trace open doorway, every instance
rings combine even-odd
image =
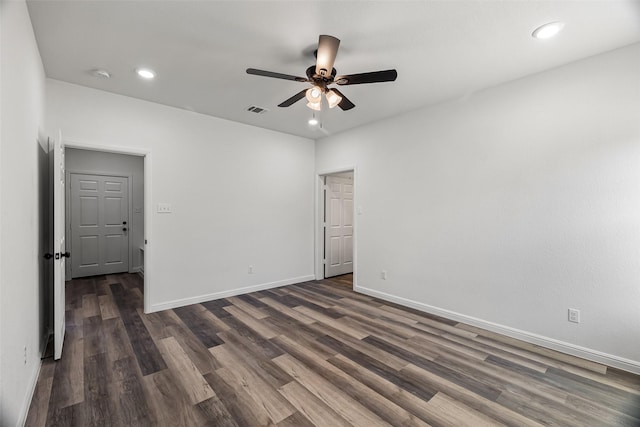
[[[152,287],[151,286],[152,275],[151,264],[152,254],[150,250],[152,213],[151,208],[151,152],[146,149],[97,145],[90,143],[64,138],[65,152],[80,156],[79,162],[65,165],[69,176],[72,172],[114,176],[125,175],[130,179],[127,185],[131,190],[128,195],[130,218],[127,222],[127,232],[130,237],[129,250],[127,254],[129,258],[129,264],[126,273],[141,274],[144,312],[150,312]],[[138,162],[138,169],[132,172],[130,166],[120,165],[118,161]],[[139,169],[139,162],[142,162],[142,173]],[[65,230],[65,234],[69,233],[68,225]],[[70,214],[69,207],[65,206],[68,214]],[[68,280],[72,277],[69,270]],[[65,212],[65,224],[67,215]],[[124,170],[119,168],[129,168]],[[133,225],[133,229],[128,228]]]
[[[66,264],[66,275],[67,279],[110,274],[143,272],[144,246],[144,158],[140,156],[72,148],[67,148],[66,153],[66,236],[67,248],[73,255]]]
[[[346,169],[318,175],[317,214],[318,223],[316,243],[316,279],[330,279],[339,284],[353,288],[355,284],[356,248],[355,241],[355,169]]]
[[[63,139],[62,132],[58,132],[58,137],[50,140],[48,149],[49,177],[50,189],[49,194],[48,227],[51,252],[44,253],[44,258],[53,262],[53,275],[50,285],[52,292],[49,304],[52,313],[53,345],[53,357],[57,360],[61,358],[66,328],[66,280],[72,276],[67,271],[66,259],[71,258],[71,247],[67,247],[70,231],[68,217],[70,210],[67,203],[71,169],[67,174],[66,154],[69,150],[78,149],[88,155],[97,155],[99,172],[88,170],[92,166],[87,162],[82,162],[80,168],[96,177],[104,170],[105,163],[100,163],[100,153],[105,154],[110,153],[134,156],[141,158],[143,167],[139,177],[142,191],[140,212],[142,223],[138,228],[142,235],[141,251],[145,252],[150,238],[150,181],[151,153],[146,150],[124,148],[104,147]],[[140,288],[144,295],[140,295],[143,300],[144,311],[149,312],[151,298],[150,292],[149,268],[144,268],[144,264],[149,264],[150,253],[140,257],[141,266],[145,271]],[[127,187],[132,176],[120,182],[120,188]],[[82,249],[72,256],[82,258]],[[88,209],[95,208],[97,204],[88,203]],[[109,186],[110,192],[115,187]],[[126,250],[127,257],[131,254]],[[125,274],[131,274],[128,270]],[[79,245],[74,249],[79,249]]]

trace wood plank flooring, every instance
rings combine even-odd
[[[640,426],[640,377],[601,365],[356,293],[346,286],[349,276],[282,287],[145,315],[142,310],[142,281],[137,275],[121,274],[74,280],[67,284],[67,329],[63,357],[58,363],[49,359],[44,362],[27,419],[27,426],[287,426],[495,426]]]

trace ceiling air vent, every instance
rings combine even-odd
[[[247,111],[258,114],[263,114],[267,112],[268,112],[268,110],[264,108],[252,105],[247,108]]]

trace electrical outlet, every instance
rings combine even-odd
[[[254,267],[251,265],[249,265],[248,268],[248,274],[253,274],[254,272]]]
[[[380,274],[380,278],[383,280],[386,280],[387,278],[387,272],[386,270],[382,270]]]
[[[27,346],[25,345],[23,349],[24,354],[24,358],[23,363],[25,366],[27,363]]]
[[[569,308],[568,311],[568,321],[571,322],[576,323],[580,323],[580,310],[576,309]]]

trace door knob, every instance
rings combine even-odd
[[[121,224],[126,225],[127,223],[127,221],[123,221],[123,223]]]
[[[125,227],[122,229],[125,233],[127,230],[127,228]]]
[[[48,260],[54,257],[54,255],[50,253],[45,253],[44,256],[44,258]]]
[[[61,256],[64,257],[70,258],[71,254],[70,256],[70,252],[67,251],[67,252],[62,253]]]

